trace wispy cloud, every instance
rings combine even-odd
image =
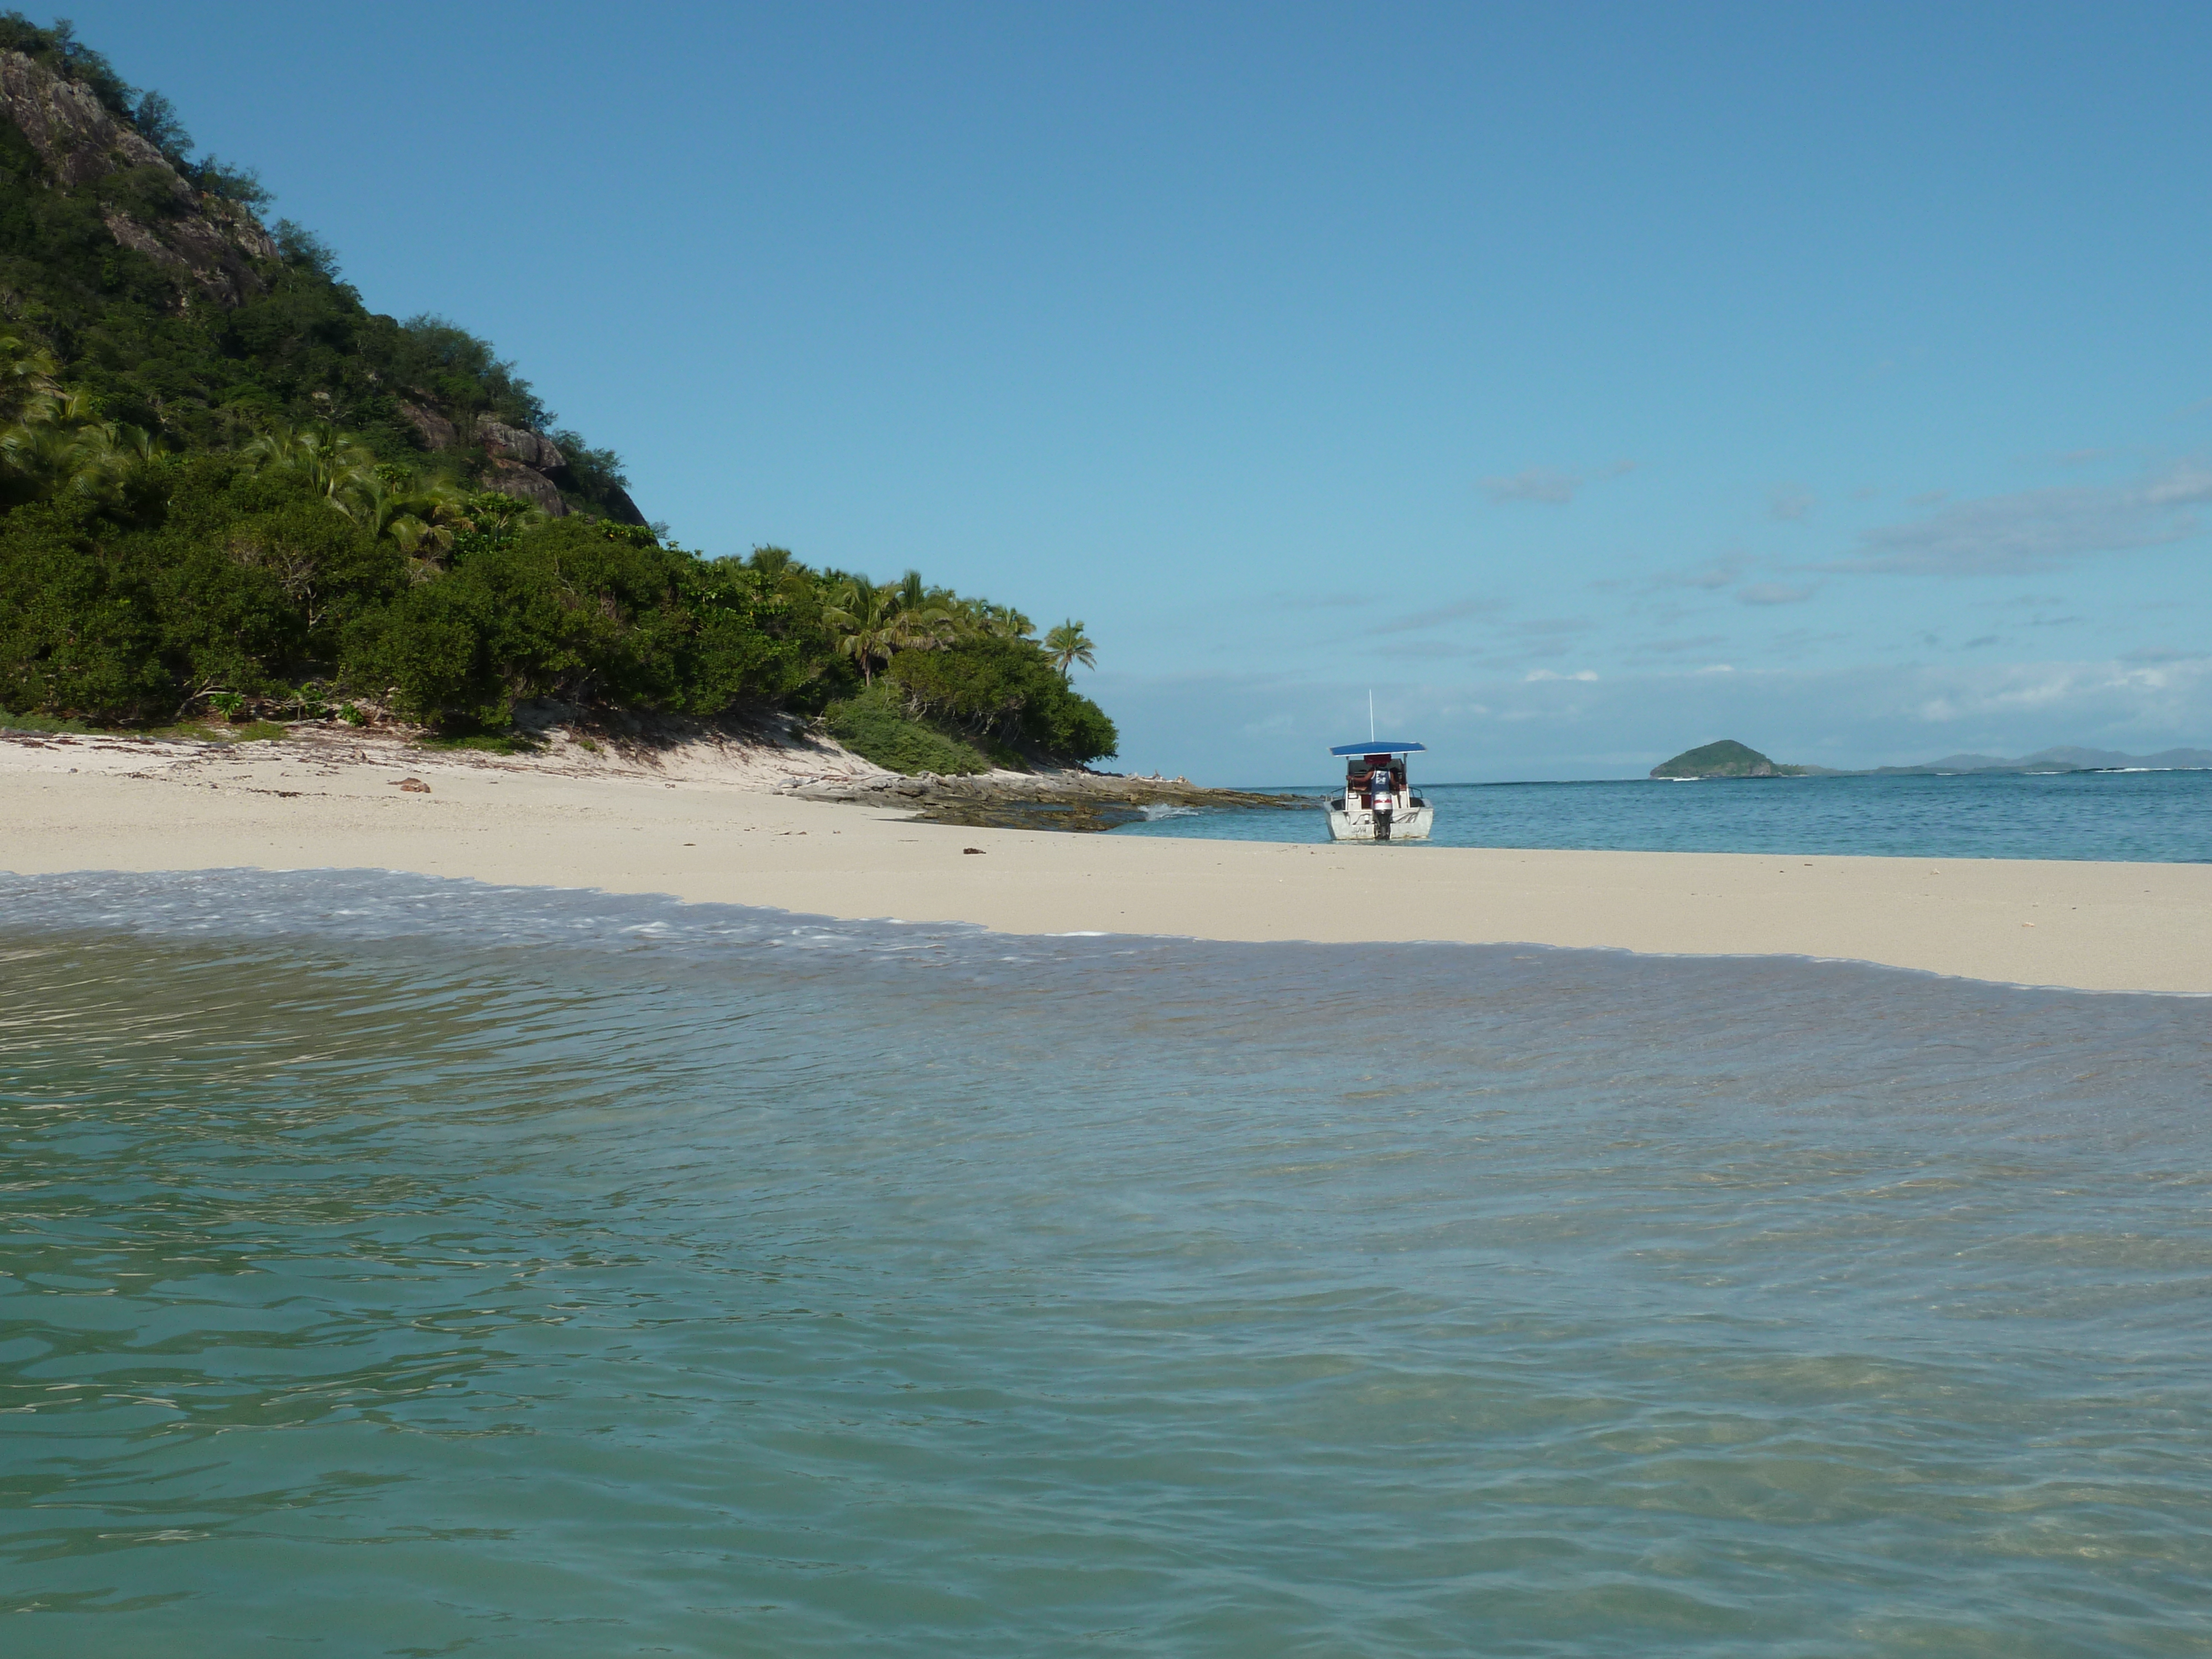
[[[1798,520],[1805,518],[1815,504],[1815,498],[1800,484],[1783,483],[1771,492],[1768,507],[1769,516],[1780,520]]]
[[[1988,668],[1967,681],[1937,687],[1918,700],[1912,711],[1923,721],[1942,723],[1982,716],[2055,712],[2124,714],[2135,722],[2170,730],[2186,729],[2200,719],[2207,682],[2212,680],[2212,659],[2197,656],[2140,665],[2132,661],[2022,664]]]
[[[1260,608],[1279,611],[1335,611],[1360,608],[1376,603],[1371,593],[1345,592],[1316,594],[1313,593],[1279,592],[1265,597],[1258,602]]]
[[[1532,466],[1513,475],[1486,477],[1479,483],[1493,503],[1528,502],[1552,505],[1569,504],[1581,488],[1593,480],[1590,475]],[[1599,480],[1621,476],[1634,470],[1634,462],[1620,460],[1595,475]]]
[[[1651,586],[1657,588],[1687,587],[1711,591],[1726,587],[1735,582],[1743,571],[1746,561],[1741,554],[1730,554],[1714,558],[1701,565],[1683,570],[1660,573],[1652,579]]]
[[[1737,592],[1736,598],[1743,604],[1758,606],[1771,606],[1802,602],[1810,599],[1817,591],[1817,585],[1799,586],[1771,582],[1748,584]]]
[[[1586,669],[1569,673],[1564,673],[1547,669],[1535,669],[1523,676],[1524,683],[1563,682],[1595,682],[1600,678],[1595,671]]]
[[[1881,527],[1863,533],[1861,553],[1820,568],[1841,571],[1952,575],[2011,575],[2056,568],[2083,556],[2170,544],[2194,533],[2200,526],[2195,508],[2212,500],[2212,468],[2191,460],[2135,486],[2051,488],[1957,502],[1913,522]]]
[[[1496,615],[1507,609],[1504,600],[1471,599],[1409,613],[1373,625],[1365,630],[1371,635],[1387,635],[1407,632],[1474,618]]]
[[[1566,505],[1585,481],[1580,475],[1559,472],[1542,468],[1528,468],[1515,475],[1485,477],[1480,486],[1494,503],[1522,502]]]

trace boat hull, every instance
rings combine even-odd
[[[1374,815],[1366,810],[1347,810],[1340,799],[1329,802],[1326,816],[1333,842],[1374,842],[1377,841]],[[1433,809],[1423,805],[1392,814],[1389,842],[1423,842],[1430,838],[1433,820]]]

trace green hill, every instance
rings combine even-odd
[[[843,722],[897,750],[936,753],[927,738],[1004,759],[1090,760],[1115,751],[1113,723],[1065,678],[1091,650],[1075,623],[1045,645],[1021,613],[908,577],[893,585],[805,565],[780,549],[715,559],[672,545],[633,502],[619,458],[565,427],[487,342],[433,316],[402,320],[372,312],[311,231],[262,215],[270,198],[251,172],[200,156],[167,99],[129,87],[64,24],[42,29],[15,12],[0,18],[0,712],[142,726],[206,716],[399,718],[453,732],[504,730],[525,698],[703,716],[770,708],[818,714],[867,693],[868,718]]]
[[[1763,754],[1734,740],[1722,740],[1686,751],[1652,769],[1649,775],[1656,779],[1697,779],[1792,776],[1809,775],[1814,769],[1777,763]]]

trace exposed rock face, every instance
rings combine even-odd
[[[611,485],[603,503],[609,515],[616,523],[635,526],[645,526],[648,522],[623,488]]]
[[[566,466],[565,458],[557,446],[542,434],[532,430],[514,428],[495,421],[481,419],[476,426],[476,438],[489,456],[514,461],[541,472],[550,473]]]
[[[566,459],[558,446],[541,433],[479,417],[469,423],[470,438],[485,451],[488,463],[481,481],[483,487],[531,501],[554,517],[565,516],[570,511],[553,477],[566,466]],[[397,401],[399,412],[413,426],[428,450],[437,452],[456,447],[463,440],[455,422],[433,409],[404,399]]]
[[[173,273],[185,290],[229,308],[269,291],[267,268],[279,258],[277,247],[250,208],[197,190],[131,123],[111,113],[89,87],[65,78],[22,52],[0,50],[0,118],[13,121],[64,192],[76,191],[121,172],[136,174],[122,194],[132,205],[103,204],[100,216],[115,242]],[[569,513],[560,486],[577,487],[560,447],[543,433],[462,414],[457,422],[418,388],[414,400],[397,399],[398,410],[432,453],[477,445],[488,457],[483,485],[534,503],[556,518]],[[647,521],[618,487],[604,503],[615,521],[641,526]]]
[[[483,482],[485,488],[533,502],[554,518],[566,515],[569,509],[554,483],[539,472],[513,459],[495,459],[489,463]]]
[[[0,104],[66,189],[91,182],[122,167],[168,165],[157,149],[136,131],[118,122],[88,87],[60,78],[22,52],[0,52]],[[177,182],[189,205],[190,191],[180,178]]]
[[[397,400],[399,411],[420,434],[426,448],[434,452],[453,447],[459,441],[459,434],[453,422],[440,413],[404,400]]]
[[[102,216],[117,242],[176,270],[220,305],[232,306],[267,289],[255,262],[274,260],[278,251],[253,214],[240,205],[199,194],[143,137],[108,112],[88,88],[58,76],[23,53],[0,51],[0,112],[14,122],[66,191],[129,168],[155,168],[166,182],[173,208],[146,222],[110,206]]]

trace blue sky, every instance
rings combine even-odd
[[[1364,735],[1368,690],[1391,726],[1431,744],[1435,779],[1635,775],[1681,747],[1728,735],[1787,759],[1846,766],[2071,742],[2139,750],[2212,743],[2212,599],[2203,529],[2212,495],[2212,368],[2206,323],[2212,9],[2177,6],[738,6],[78,4],[78,31],[133,81],[168,93],[203,149],[259,167],[284,214],[323,234],[375,309],[439,313],[494,340],[573,427],[624,455],[641,507],[708,553],[769,544],[888,579],[907,568],[1053,621],[1079,617],[1100,647],[1087,686],[1122,726],[1124,766],[1227,782],[1320,779],[1328,743]]]

